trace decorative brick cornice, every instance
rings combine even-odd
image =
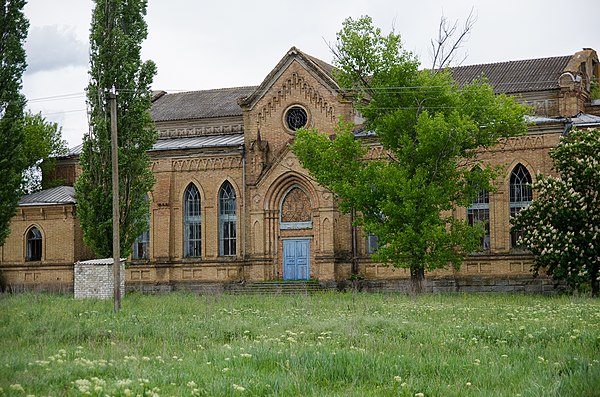
[[[238,133],[244,133],[243,123],[236,123],[234,124],[201,126],[185,127],[157,127],[159,138],[171,138],[190,137],[197,136],[216,135]]]
[[[536,148],[541,148],[545,147],[543,135],[536,135],[532,136],[526,136],[506,138],[499,140],[498,144],[494,147],[487,150],[494,151],[498,150],[503,151],[525,150]]]
[[[258,114],[258,119],[259,127],[269,117],[275,114],[278,109],[288,105],[288,97],[295,93],[300,92],[306,101],[305,105],[310,105],[313,109],[325,114],[331,121],[335,121],[336,117],[335,111],[335,107],[326,100],[321,94],[318,89],[313,86],[303,77],[296,73],[292,73],[292,76],[281,84],[280,88],[260,110]]]
[[[171,164],[173,171],[200,171],[215,170],[241,168],[242,166],[242,157],[240,156],[233,157],[232,155],[227,157],[214,157],[200,158],[178,159],[174,159]]]

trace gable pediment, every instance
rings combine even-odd
[[[333,67],[324,62],[317,59],[306,54],[294,47],[293,46],[251,95],[240,99],[239,104],[243,109],[252,110],[260,100],[261,101],[278,83],[282,85],[278,91],[278,95],[274,97],[275,103],[280,99],[285,96],[288,91],[292,89],[301,89],[307,91],[311,90],[311,94],[316,91],[316,87],[311,87],[309,83],[303,78],[297,75],[290,81],[279,83],[281,77],[290,67],[295,62],[301,65],[303,69],[334,95],[336,95],[340,88],[333,77],[332,73]]]

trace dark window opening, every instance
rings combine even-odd
[[[232,186],[229,182],[225,182],[219,192],[219,254],[222,256],[236,256],[236,223],[237,219],[236,212],[236,195]]]
[[[528,207],[532,201],[532,190],[531,186],[532,180],[531,176],[526,167],[519,163],[513,170],[510,177],[509,193],[510,203],[509,201],[510,214],[510,218],[514,217],[523,209]],[[511,248],[520,248],[519,240],[523,237],[523,231],[511,231],[510,236],[510,240]]]
[[[201,257],[201,204],[199,192],[195,185],[190,184],[186,190],[184,196],[184,257]]]
[[[42,236],[40,231],[36,227],[32,227],[27,234],[26,251],[26,261],[40,261],[42,256]]]
[[[477,224],[483,224],[484,230],[484,234],[481,238],[480,243],[480,251],[490,251],[490,236],[489,213],[489,192],[484,190],[480,190],[477,195],[476,199],[472,203],[467,209],[467,218],[469,225],[473,226]]]

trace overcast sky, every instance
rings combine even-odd
[[[600,0],[584,0],[569,2],[554,0],[454,0],[450,1],[436,0],[404,1],[396,0],[280,0],[258,1],[238,0],[204,1],[182,0],[149,0],[147,20],[149,36],[143,44],[142,58],[154,60],[159,70],[152,87],[170,92],[253,85],[258,85],[292,46],[328,62],[333,58],[326,43],[335,41],[335,36],[345,18],[369,15],[386,34],[393,27],[402,36],[404,47],[418,55],[425,66],[430,64],[430,39],[435,36],[442,13],[450,19],[464,21],[473,7],[477,21],[461,53],[467,56],[463,65],[568,55],[588,46],[600,52]],[[30,22],[30,31],[26,45],[28,68],[23,78],[23,85],[29,108],[62,125],[63,135],[70,147],[80,144],[87,127],[84,90],[87,84],[88,38],[93,2],[89,0],[29,0],[24,11]]]

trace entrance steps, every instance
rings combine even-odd
[[[228,284],[224,292],[234,294],[253,294],[276,295],[287,295],[304,294],[304,295],[327,290],[327,288],[321,286],[318,281],[312,280],[307,281],[278,281],[256,282],[252,282]]]

